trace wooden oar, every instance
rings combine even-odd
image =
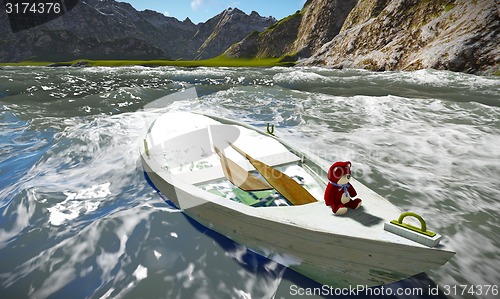
[[[250,156],[231,143],[230,146],[246,158],[268,182],[272,186],[289,201],[294,205],[299,205],[317,202],[317,201],[309,192],[293,179],[280,171],[258,160],[254,159]]]
[[[244,169],[237,164],[233,161],[225,156],[218,148],[214,146],[215,151],[220,158],[221,164],[225,175],[228,180],[233,184],[237,186],[241,189],[245,191],[259,191],[273,189],[273,187],[253,174]]]

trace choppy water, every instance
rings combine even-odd
[[[500,79],[437,71],[397,72],[376,73],[351,70],[331,70],[316,68],[222,69],[134,68],[3,68],[0,76],[0,298],[292,298],[296,287],[319,287],[315,283],[194,223],[173,207],[147,183],[139,162],[138,139],[145,122],[168,110],[204,111],[262,126],[269,122],[276,124],[276,134],[331,160],[351,160],[358,179],[402,209],[423,214],[431,228],[447,236],[445,241],[458,253],[449,263],[421,277],[394,284],[409,287],[428,286],[433,281],[443,289],[459,285],[500,285],[500,83]],[[161,97],[181,91],[196,85],[199,97],[179,96],[168,99],[169,106],[161,110],[145,110],[141,108]],[[489,296],[464,294],[459,287],[453,298],[493,298],[491,291]]]

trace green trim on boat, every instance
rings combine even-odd
[[[242,190],[238,188],[233,189],[233,191],[235,195],[237,200],[238,201],[250,206],[259,202],[259,199],[254,195],[253,197],[251,192],[247,192]]]
[[[214,189],[211,189],[207,191],[211,193],[225,198],[226,196],[226,195],[218,190]]]

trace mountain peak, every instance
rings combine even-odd
[[[190,18],[188,17],[186,17],[183,22],[183,23],[188,24],[193,24],[194,26],[194,24]]]
[[[237,14],[243,14],[247,15],[244,12],[239,9],[235,7],[235,8],[230,7],[226,9],[222,12],[224,13]]]
[[[250,14],[251,17],[261,17],[261,16],[258,12],[254,11],[253,10]]]

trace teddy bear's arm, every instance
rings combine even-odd
[[[357,196],[357,193],[352,185],[349,182],[348,191],[348,192],[351,198],[353,198]]]
[[[327,206],[331,206],[333,202],[332,201],[332,189],[330,185],[328,185],[325,191],[324,199]]]

